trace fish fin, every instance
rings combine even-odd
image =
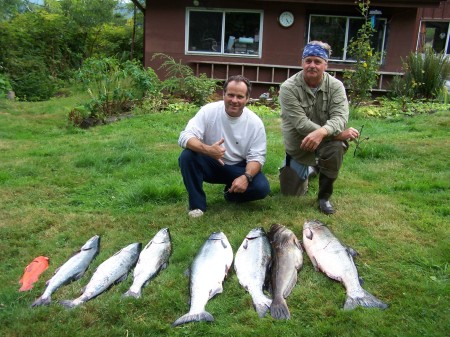
[[[79,305],[74,302],[76,301],[70,300],[62,300],[58,302],[66,308],[69,309],[71,309],[75,307]]]
[[[364,280],[360,277],[358,277],[359,284],[362,286],[364,284]]]
[[[248,239],[245,239],[245,240],[242,246],[243,246],[244,249],[247,249],[248,247]]]
[[[49,305],[51,302],[51,297],[49,296],[46,298],[40,297],[36,300],[35,300],[31,306],[31,307],[35,307],[43,305]]]
[[[369,308],[376,308],[385,309],[389,306],[368,292],[363,289],[364,293],[364,297],[354,298],[347,296],[343,309],[346,310],[352,310],[359,306]]]
[[[122,282],[126,280],[128,276],[128,272],[127,272],[114,282],[114,284],[117,284]]]
[[[314,239],[313,238],[313,233],[310,228],[305,229],[306,232],[305,237],[310,240]]]
[[[159,270],[161,271],[162,270],[166,269],[168,266],[168,262],[165,262],[160,268]]]
[[[291,279],[290,279],[288,284],[285,289],[283,293],[283,297],[286,298],[289,296],[292,290],[296,284],[297,282],[297,273],[295,272],[293,272],[292,275]]]
[[[209,294],[209,299],[213,298],[214,296],[223,292],[223,288],[221,284],[215,289],[212,289]]]
[[[127,297],[140,298],[141,296],[141,292],[135,292],[131,290],[129,290],[123,294],[122,297]]]
[[[223,240],[221,240],[222,245],[225,250],[227,247],[228,247],[225,241]]]
[[[275,319],[290,319],[290,313],[286,302],[283,298],[279,300],[274,300],[271,305],[270,310],[271,316]]]
[[[354,258],[358,255],[359,255],[357,251],[350,247],[346,247],[346,249],[349,255],[353,258]]]
[[[316,272],[319,271],[319,267],[316,259],[312,256],[311,258],[310,256],[310,259],[313,265]]]
[[[300,242],[297,238],[294,238],[294,243],[297,248],[302,252],[303,251],[302,246]]]
[[[271,299],[266,297],[267,296],[263,296],[260,301],[256,302],[255,300],[254,303],[254,307],[260,318],[264,317],[266,314],[269,309],[270,311],[271,303],[272,305],[272,301]]]
[[[210,322],[214,321],[214,317],[208,312],[204,311],[196,314],[186,314],[177,319],[172,325],[172,327],[191,322],[196,322],[205,321]]]

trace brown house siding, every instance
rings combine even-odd
[[[192,66],[194,70],[217,79],[223,79],[232,74],[243,73],[255,84],[254,96],[266,91],[271,86],[276,86],[299,69],[301,52],[307,40],[309,14],[359,16],[358,12],[353,0],[349,1],[245,1],[231,0],[226,2],[211,0],[200,0],[200,8],[240,9],[263,10],[262,51],[260,57],[241,57],[237,55],[205,55],[185,54],[186,7],[193,7],[193,0],[181,0],[159,1],[147,0],[145,15],[145,51],[144,66],[154,68],[161,77],[165,76],[159,68],[161,60],[152,60],[153,53],[163,53],[171,56],[176,60]],[[380,71],[384,72],[383,81],[377,89],[386,89],[390,73],[402,71],[402,61],[411,51],[415,51],[421,18],[450,19],[450,0],[437,7],[438,1],[372,1],[371,8],[382,10],[382,17],[388,20],[386,40],[386,56]],[[295,14],[295,23],[289,28],[282,28],[277,21],[278,15],[287,9]],[[351,63],[345,62],[330,61],[329,68],[339,77],[343,69],[351,67]],[[422,3],[428,3],[431,8],[417,8]]]

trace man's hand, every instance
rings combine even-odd
[[[249,184],[246,176],[245,175],[241,175],[234,180],[231,186],[228,190],[229,193],[244,193],[247,189]]]
[[[322,127],[310,133],[305,137],[299,147],[303,150],[311,152],[315,151],[322,141],[328,134],[327,130]]]
[[[217,160],[223,167],[224,164],[223,159],[226,149],[221,146],[224,142],[224,137],[215,143],[211,145],[207,145],[203,143],[195,137],[191,137],[185,146],[195,152],[201,153],[210,157]]]
[[[350,127],[342,132],[337,136],[334,138],[337,140],[345,141],[346,140],[354,140],[354,139],[359,137],[359,132],[357,129]]]
[[[220,140],[210,146],[208,150],[208,155],[213,158],[219,161],[219,162],[223,167],[224,163],[222,159],[223,158],[226,151],[226,149],[225,148],[221,146],[224,142],[224,138],[221,138]]]

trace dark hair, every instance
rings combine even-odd
[[[242,75],[232,75],[234,76],[230,76],[225,82],[223,86],[223,89],[226,93],[227,88],[229,83],[233,81],[238,82],[243,82],[246,84],[247,88],[247,97],[250,97],[252,87],[251,83],[247,78]]]

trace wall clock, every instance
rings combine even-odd
[[[284,11],[279,15],[278,20],[279,23],[282,27],[287,28],[293,25],[294,21],[294,17],[293,13],[288,11]]]

